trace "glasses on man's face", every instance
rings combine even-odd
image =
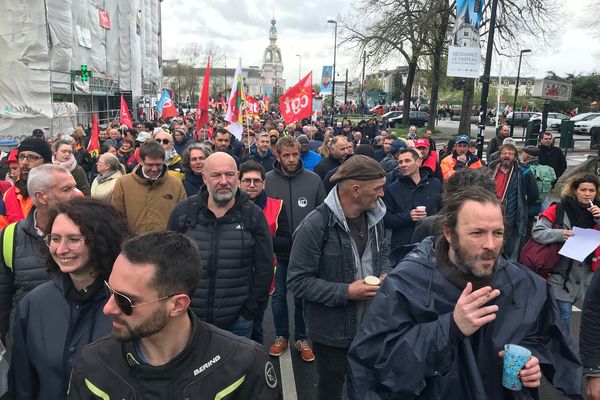
[[[63,237],[59,235],[51,234],[47,234],[44,238],[45,243],[52,251],[58,248],[59,244],[63,241],[67,248],[74,251],[79,249],[86,240],[85,236],[77,235],[70,235]]]
[[[20,161],[27,160],[33,162],[35,162],[43,158],[44,157],[28,154],[19,154],[18,156],[18,160]]]
[[[165,138],[163,139],[162,140],[157,138],[156,141],[165,145],[169,144],[170,142],[170,140]]]
[[[156,299],[134,305],[131,299],[123,294],[116,291],[109,285],[107,281],[104,281],[106,288],[108,292],[108,297],[113,296],[116,304],[120,311],[129,317],[133,312],[133,308],[139,307],[145,305],[160,301],[165,300],[175,295],[170,295],[166,296]]]
[[[263,179],[259,178],[245,178],[241,179],[241,181],[244,185],[248,185],[248,186],[252,185],[256,186],[260,185],[263,181]]]

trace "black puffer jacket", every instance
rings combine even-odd
[[[196,242],[201,253],[203,273],[201,280],[191,299],[191,308],[201,320],[215,325],[221,328],[227,328],[240,317],[252,321],[260,308],[268,299],[268,291],[273,275],[273,253],[271,236],[262,210],[252,202],[247,194],[237,191],[235,198],[235,205],[222,217],[217,219],[207,207],[208,195],[206,187],[202,187],[200,193],[178,204],[171,215],[168,224],[167,229],[184,233]],[[193,208],[192,203],[197,203],[196,224],[188,215]]]
[[[13,373],[15,395],[17,399],[65,399],[71,371],[83,346],[111,333],[111,320],[103,314],[102,309],[107,299],[102,278],[98,278],[84,293],[77,292],[68,276],[59,273],[52,280],[41,285],[26,295],[17,307],[11,368]]]
[[[35,207],[29,213],[27,217],[16,224],[14,234],[13,257],[13,269],[7,267],[2,252],[0,252],[0,334],[4,337],[8,331],[10,316],[11,312],[19,301],[29,292],[36,287],[49,279],[40,251],[43,239],[37,234],[34,221]],[[4,231],[0,235],[0,246],[3,247]]]

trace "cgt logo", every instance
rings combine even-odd
[[[288,115],[291,111],[294,114],[298,114],[303,109],[307,107],[309,103],[309,97],[305,94],[300,97],[292,98],[294,99],[286,98],[285,101],[286,112]]]

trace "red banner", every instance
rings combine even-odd
[[[209,57],[204,77],[202,89],[197,108],[197,116],[195,134],[195,138],[198,139],[197,135],[199,135],[203,126],[208,124],[209,118],[209,94],[210,72],[210,57]],[[209,136],[208,139],[212,139]]]
[[[91,116],[92,122],[92,129],[89,143],[87,147],[87,151],[89,152],[92,157],[98,157],[100,153],[99,138],[99,125],[98,120],[96,115],[92,112]]]
[[[111,26],[109,14],[104,10],[102,9],[98,9],[99,15],[99,20],[100,26],[108,30],[110,30]]]
[[[279,108],[286,124],[301,120],[305,118],[310,118],[312,114],[312,72],[307,75],[295,85],[286,91],[279,99]]]
[[[120,114],[120,124],[122,125],[126,125],[129,129],[133,128],[133,125],[130,113],[129,112],[128,107],[123,95],[121,95]]]

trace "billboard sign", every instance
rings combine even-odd
[[[479,35],[479,30],[482,17],[483,4],[484,0],[456,0],[456,19],[452,39],[448,51],[448,62],[447,75],[453,77],[474,78],[478,78],[481,62],[481,53]]]
[[[564,101],[568,101],[571,99],[572,89],[572,84],[570,83],[556,80],[546,79],[536,79],[532,93],[533,97],[541,98],[545,100]]]

